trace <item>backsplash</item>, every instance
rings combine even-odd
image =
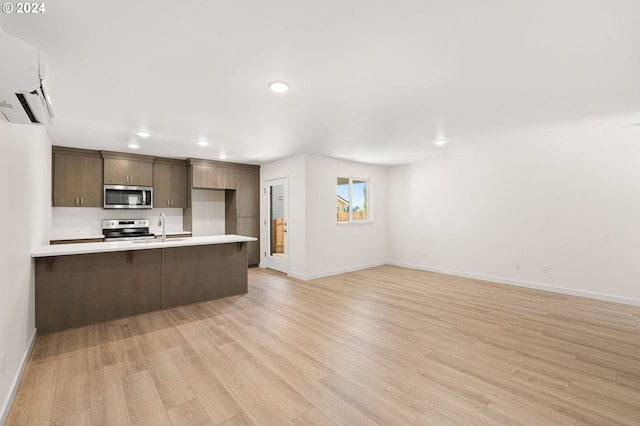
[[[80,238],[102,234],[101,221],[107,219],[137,219],[146,218],[150,219],[150,231],[155,234],[161,234],[161,227],[159,223],[160,213],[164,212],[167,220],[166,226],[167,232],[179,232],[183,230],[183,208],[156,208],[148,210],[107,210],[99,208],[56,207],[52,207],[51,222],[51,239],[74,238]]]

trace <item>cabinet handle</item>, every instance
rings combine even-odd
[[[77,196],[75,200],[75,205],[78,205],[79,203],[79,199]]]
[[[82,196],[81,199],[81,205],[84,205],[84,200]]]
[[[127,174],[126,179],[127,183],[129,183],[129,177]]]
[[[130,181],[132,184],[134,181],[133,176],[130,176],[131,180]]]
[[[174,200],[171,200],[171,206],[174,206],[175,205]]]

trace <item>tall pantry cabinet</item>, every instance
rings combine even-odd
[[[193,189],[201,189],[222,190],[225,194],[225,234],[235,234],[259,238],[259,166],[198,159],[188,159],[188,186]],[[247,243],[248,265],[254,266],[259,264],[259,241]],[[192,218],[192,210],[187,208],[183,217],[185,230],[191,230]]]

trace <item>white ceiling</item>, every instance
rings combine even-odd
[[[59,145],[125,151],[137,128],[147,128],[153,137],[141,140],[138,153],[175,157],[215,158],[220,150],[228,153],[228,161],[258,163],[304,153],[389,165],[475,151],[500,143],[516,144],[534,129],[574,123],[576,131],[596,121],[604,135],[622,127],[630,138],[640,136],[640,105],[640,0],[417,0],[382,1],[370,0],[260,0],[216,1],[112,0],[108,1],[58,0],[45,2],[47,10],[43,15],[0,14],[1,29],[41,48],[47,54],[50,87],[56,118],[48,132],[53,143]],[[269,92],[267,82],[279,78],[290,82],[293,90],[282,95]],[[431,141],[442,136],[451,142],[441,149]],[[206,138],[211,144],[203,149],[194,143],[197,138]]]

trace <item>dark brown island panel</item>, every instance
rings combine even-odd
[[[67,255],[36,258],[36,325],[38,334],[42,334],[187,304],[247,293],[247,242],[235,242],[221,244],[195,245],[150,249]]]

